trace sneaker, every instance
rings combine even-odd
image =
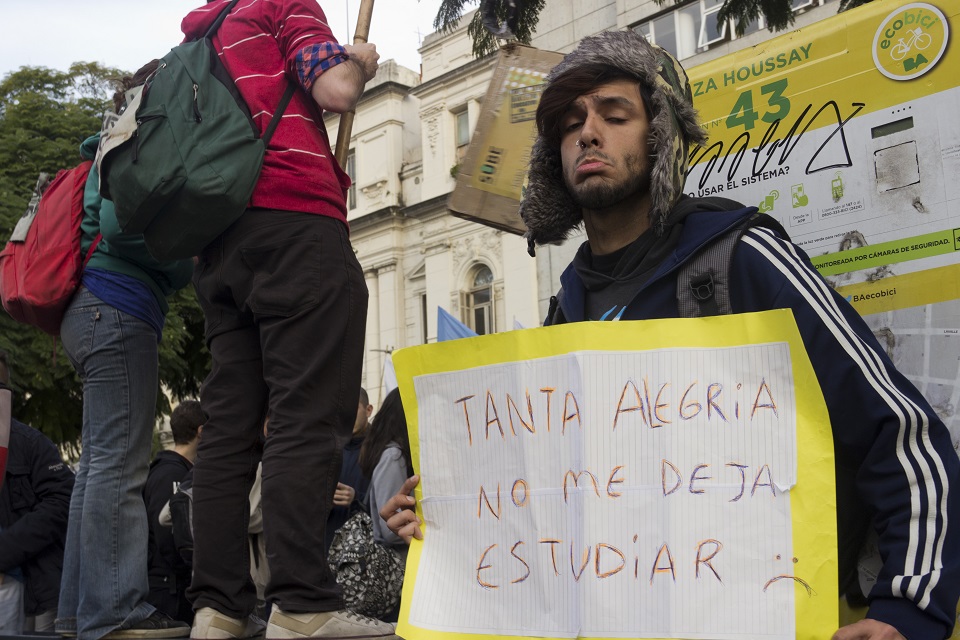
[[[266,640],[299,640],[313,638],[321,638],[331,640],[348,640],[364,638],[374,638],[378,640],[402,640],[394,634],[395,628],[393,624],[387,623],[349,611],[342,611],[314,613],[290,613],[275,609],[270,617],[266,632]]]
[[[184,638],[189,636],[190,626],[183,622],[173,619],[159,611],[154,611],[149,617],[127,628],[117,629],[103,636],[103,640],[142,640],[176,638]]]
[[[230,617],[210,607],[203,607],[196,611],[190,635],[191,639],[202,640],[235,640],[259,637],[263,634],[266,624],[263,620],[252,614],[245,620]]]

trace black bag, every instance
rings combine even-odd
[[[328,554],[328,561],[338,583],[342,588],[347,609],[368,616],[380,618],[395,611],[399,605],[404,575],[405,559],[397,550],[378,544],[374,539],[371,516],[365,511],[357,511],[336,532]]]
[[[732,314],[729,286],[729,276],[734,252],[743,234],[750,228],[763,227],[773,229],[782,239],[790,241],[787,233],[776,219],[769,215],[761,213],[754,213],[704,247],[682,267],[677,279],[677,292],[678,308],[681,317],[703,317]],[[688,199],[685,204],[700,210],[724,211],[736,208],[737,203],[721,198]]]
[[[171,497],[169,501],[169,507],[172,525],[172,534],[175,548],[185,562],[192,567],[192,562],[194,545],[192,515],[192,469],[178,486],[177,490]]]

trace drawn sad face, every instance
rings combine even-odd
[[[807,592],[808,596],[813,596],[817,594],[806,581],[801,578],[791,574],[781,574],[772,578],[765,583],[763,590],[765,592],[775,583],[782,580],[791,580],[802,586]],[[792,562],[795,566],[798,562],[798,559],[793,556]],[[776,561],[781,561],[782,557],[779,554],[775,556]]]

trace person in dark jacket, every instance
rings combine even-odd
[[[19,582],[22,595],[23,628],[6,630],[19,631],[52,631],[58,600],[70,498],[74,482],[74,474],[63,461],[55,445],[39,431],[12,418],[11,423],[7,464],[0,494],[0,573],[4,581],[15,580]],[[5,355],[0,351],[0,385],[9,386],[9,372]],[[0,628],[6,628],[1,619]]]
[[[688,145],[706,142],[692,104],[690,84],[682,67],[671,55],[631,30],[588,37],[549,74],[537,111],[538,136],[531,152],[528,188],[519,212],[528,228],[528,245],[561,242],[581,223],[588,238],[561,277],[562,291],[552,300],[545,324],[594,320],[634,320],[681,317],[678,301],[678,272],[701,251],[757,211],[729,200],[726,211],[708,211],[707,204],[681,195],[688,163]],[[959,464],[948,430],[916,388],[898,372],[858,313],[822,280],[803,251],[770,229],[754,226],[740,238],[729,270],[732,313],[791,308],[821,387],[830,417],[835,444],[840,588],[850,598],[857,581],[857,554],[871,525],[877,535],[882,567],[867,597],[867,619],[839,628],[833,640],[935,640],[950,636],[960,593],[960,540],[956,525]],[[408,494],[418,480],[412,476],[380,512],[391,529],[407,539],[422,536]]]
[[[191,576],[191,567],[181,556],[177,549],[171,528],[160,523],[160,513],[193,467],[202,428],[206,418],[198,400],[186,400],[177,405],[170,416],[170,426],[174,441],[174,449],[159,451],[151,464],[143,494],[147,511],[149,534],[148,559],[148,575],[150,590],[147,601],[172,618],[191,624],[193,616],[192,607],[185,595]]]
[[[366,435],[373,408],[370,403],[367,391],[361,387],[357,414],[351,438],[344,447],[340,476],[334,496],[333,505],[327,521],[325,536],[326,547],[328,552],[336,532],[355,511],[365,508],[369,480],[360,469],[359,462],[360,451]]]

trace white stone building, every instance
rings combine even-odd
[[[559,288],[559,278],[583,237],[574,235],[563,247],[538,248],[536,260],[528,256],[522,238],[452,216],[445,205],[455,183],[453,176],[469,142],[492,72],[496,56],[476,60],[466,28],[471,12],[452,33],[432,33],[422,42],[420,74],[386,60],[360,100],[352,130],[348,170],[355,182],[348,200],[352,242],[364,270],[369,296],[363,383],[376,407],[380,401],[385,357],[395,349],[436,341],[438,307],[442,307],[481,334],[541,325],[550,297]],[[634,28],[677,55],[687,68],[772,37],[760,22],[741,38],[733,37],[730,24],[721,29],[715,18],[723,0],[691,0],[677,7],[670,0],[661,7],[652,0],[547,0],[532,45],[541,49],[569,52],[581,38],[604,30]],[[793,0],[797,28],[836,14],[838,3],[833,0]],[[337,138],[339,115],[328,114],[325,121],[332,141]]]

